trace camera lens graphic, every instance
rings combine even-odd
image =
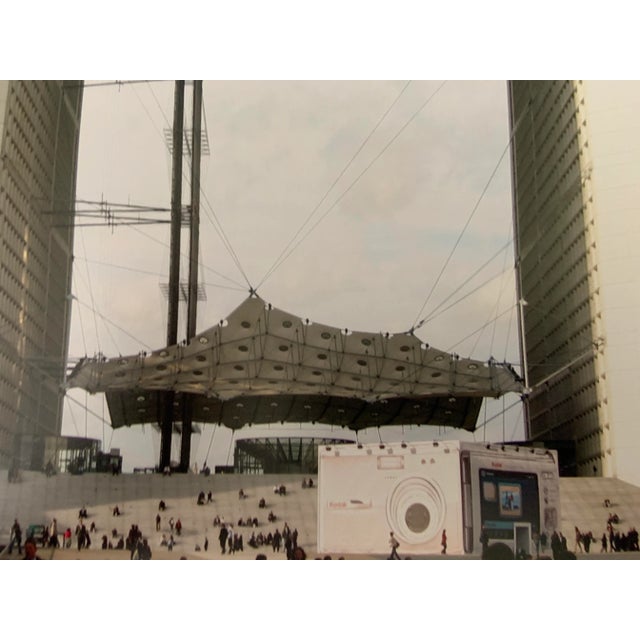
[[[405,522],[408,528],[414,533],[422,533],[427,530],[431,519],[429,511],[425,505],[418,503],[414,503],[407,508],[405,516]]]
[[[415,477],[405,479],[398,484],[389,496],[387,503],[387,517],[390,528],[409,544],[417,544],[424,543],[439,534],[443,524],[446,508],[445,500],[440,489],[436,483],[424,478]]]

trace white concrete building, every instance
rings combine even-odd
[[[71,306],[70,293],[73,244],[77,156],[83,86],[80,81],[0,81],[0,467],[43,468],[44,437],[60,435],[63,396],[59,391],[64,375],[67,353]]]
[[[603,475],[640,485],[640,433],[638,421],[640,390],[637,368],[640,352],[640,111],[640,82],[608,81],[513,81],[509,83],[510,117],[513,137],[512,162],[517,268],[524,328],[523,358],[532,391],[527,416],[528,436],[533,440],[575,442],[575,474],[580,475]]]

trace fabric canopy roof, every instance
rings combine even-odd
[[[483,397],[497,397],[507,392],[523,392],[522,382],[510,365],[466,359],[430,347],[410,333],[392,334],[352,332],[314,323],[275,308],[253,295],[240,304],[225,320],[196,336],[189,342],[127,357],[83,359],[68,378],[68,386],[106,393],[113,427],[161,421],[164,392],[174,390],[174,420],[180,422],[185,395],[193,396],[193,421],[219,423],[235,429],[250,424],[285,422],[319,422],[357,429],[394,424],[431,424],[474,429]]]

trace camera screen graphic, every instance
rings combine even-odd
[[[522,513],[522,508],[521,489],[520,485],[512,484],[506,484],[500,483],[498,487],[500,499],[500,516],[516,517],[520,517]]]
[[[499,470],[482,468],[479,471],[481,492],[480,501],[482,525],[491,538],[498,538],[511,539],[513,535],[513,522],[530,522],[532,533],[540,533],[540,503],[537,473]]]

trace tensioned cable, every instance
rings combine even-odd
[[[224,279],[234,284],[238,287],[237,291],[246,291],[245,287],[240,283],[225,275],[217,271],[212,268],[202,264],[203,268],[214,273]],[[165,242],[161,241],[146,233],[140,229],[134,227],[135,231],[162,246],[168,249],[168,246]],[[185,254],[181,254],[181,257],[186,258]]]
[[[85,411],[100,420],[103,418],[98,414],[81,403],[70,395],[66,394],[65,397],[69,400],[75,403],[79,406]],[[107,422],[105,422],[109,427],[113,429],[113,427]]]
[[[511,270],[509,267],[484,281],[463,296],[457,299],[449,305],[441,309],[436,313],[432,313],[429,317],[425,319],[421,325],[422,326],[427,323],[432,321],[481,289],[491,282],[499,278],[503,277],[506,272]]]
[[[92,305],[82,304],[92,311],[96,332],[97,351],[102,352],[98,330],[96,315],[104,320],[105,318],[98,310],[92,295],[90,295]],[[116,350],[119,351],[118,346],[112,333],[108,325],[106,323],[104,326]],[[91,283],[90,278],[86,284],[91,294]],[[87,274],[89,278],[88,264],[85,263]],[[79,302],[79,298],[75,295],[75,300]],[[78,277],[82,277],[78,271],[77,273]],[[74,260],[78,258],[78,256],[74,256]],[[86,345],[85,347],[85,354],[86,352]]]
[[[85,268],[87,276],[87,283],[92,306],[93,309],[95,309],[95,302],[92,289],[90,273],[89,272],[88,266],[85,262]],[[102,351],[100,344],[100,339],[96,317],[94,312],[94,324],[95,328],[98,351]],[[87,254],[86,247],[84,239],[84,234],[81,230],[80,237],[85,255]]]
[[[212,225],[247,284],[251,292],[253,288],[240,262],[238,257],[229,240],[208,198],[201,185],[200,188],[200,194],[209,208],[205,207],[201,207]],[[150,85],[148,86],[164,119],[168,127],[170,126],[164,111]],[[190,177],[184,169],[182,174],[189,186],[190,184]],[[203,95],[202,108],[203,115],[206,112]],[[164,141],[164,136],[161,135]]]
[[[73,411],[71,407],[69,407],[69,415],[71,416],[72,422],[78,436],[79,438],[80,434]],[[65,395],[65,399],[69,400],[71,398],[67,395]]]
[[[507,255],[505,251],[503,263],[503,279],[502,284],[499,290],[492,315],[494,312],[496,316],[500,308],[500,302],[505,289],[509,281],[504,275],[507,270],[506,263],[507,259]],[[489,349],[489,353],[493,353],[494,342],[495,340],[495,335],[497,324],[497,319],[494,318],[490,323],[492,326],[492,332]],[[475,343],[468,355],[471,357],[475,351],[480,341],[483,332],[479,332],[477,336]],[[508,270],[513,271],[510,267]]]
[[[230,439],[229,447],[227,455],[226,462],[227,466],[229,465],[229,461],[231,456],[231,450],[234,443],[235,435],[235,430],[232,430],[232,435]]]
[[[403,87],[391,104],[380,118],[373,128],[365,138],[356,151],[333,182],[326,191],[318,203],[310,213],[289,241],[272,265],[267,271],[260,282],[260,286],[269,276],[271,271],[297,238],[310,220],[321,206],[329,194],[347,171],[368,142],[378,129],[387,116],[399,100],[411,83],[409,80]]]
[[[205,457],[205,464],[208,461],[211,448],[216,429],[217,429],[217,424],[214,424],[214,426],[212,432],[208,449],[207,448],[207,453]]]
[[[450,352],[457,346],[461,344],[474,335],[480,331],[484,330],[484,328],[492,323],[497,321],[501,317],[505,315],[510,312],[514,305],[511,306],[498,315],[494,319],[480,327],[473,332],[450,347],[446,351]]]
[[[371,167],[386,151],[429,103],[442,88],[447,81],[443,81],[412,116],[405,123],[391,139],[365,168],[345,190],[341,194],[325,212],[304,235],[298,241],[278,263],[271,268],[267,276],[263,277],[258,286],[261,286],[289,257],[295,250],[309,235],[329,214],[344,197],[359,181],[363,176]]]
[[[129,85],[153,82],[169,82],[166,80],[128,80],[124,81],[120,80],[116,80],[114,81],[109,81],[90,83],[81,83],[77,85],[67,85],[66,88],[93,88],[109,86],[116,86],[120,87],[125,85]]]
[[[252,287],[241,264],[216,215],[211,206],[205,193],[201,185],[200,193],[211,210],[210,212],[203,208],[212,225],[240,272],[243,276],[251,291]],[[149,83],[148,87],[168,128],[172,128],[161,105]],[[132,88],[136,96],[142,105],[155,130],[164,141],[164,135],[158,129],[151,115],[133,87]],[[187,172],[183,168],[183,177],[188,185],[190,185],[190,177]],[[247,290],[241,285],[239,285],[242,291]],[[203,96],[203,114],[205,110]],[[163,243],[163,246],[169,246]]]
[[[159,135],[164,141],[164,136],[162,132],[157,127],[151,115],[146,106],[133,86],[131,88],[136,97],[146,113],[154,128]],[[154,92],[151,88],[147,81],[147,85],[150,89],[156,103],[160,106]]]
[[[479,206],[512,143],[514,137],[527,110],[523,110],[523,112],[518,119],[513,127],[506,145],[488,181],[479,197],[454,245],[441,270],[426,299],[417,315],[413,324],[414,328],[434,292],[464,234]]]
[[[490,422],[503,415],[507,411],[508,411],[519,404],[523,404],[521,398],[519,398],[508,406],[504,408],[500,411],[486,420],[482,425],[479,425],[478,429],[483,427]]]
[[[505,341],[505,347],[503,359],[506,362],[509,344],[511,337],[511,331],[513,323],[513,314],[517,305],[514,302],[514,306],[512,308],[512,312],[507,325],[507,335]]]
[[[87,345],[84,328],[82,317],[81,309],[78,307],[78,315],[80,326],[82,339],[84,347],[85,354],[87,354]],[[72,269],[72,280],[76,280],[76,274],[75,269]],[[77,292],[77,285],[75,289]],[[76,296],[72,296],[72,300],[73,298]]]
[[[521,401],[519,411],[514,422],[514,427],[510,437],[509,441],[513,441],[515,434],[516,430],[518,427],[523,411],[523,404]]]
[[[231,257],[247,284],[250,291],[254,291],[255,289],[251,284],[245,271],[241,264],[239,259],[220,223],[214,209],[201,186],[200,193],[204,200],[204,202],[207,206],[202,208],[218,234]]]
[[[102,320],[110,324],[135,341],[146,348],[152,351],[152,347],[151,347],[135,336],[134,336],[126,330],[107,318],[105,316],[89,305],[83,302],[76,297],[76,301],[81,305],[89,309],[94,313],[98,315]]]
[[[462,238],[477,211],[480,204],[499,168],[511,144],[511,138],[510,138],[501,155],[485,186],[482,191],[463,227],[438,276],[417,315],[412,326],[415,328],[421,315],[431,298]]]
[[[163,277],[165,274],[134,268],[116,264],[93,260],[76,256],[76,259],[83,260],[92,264],[123,270],[131,272],[159,277]],[[207,283],[203,282],[202,285],[206,287],[213,287],[236,291],[244,291],[244,287],[233,287],[212,283]],[[202,268],[208,268],[201,263],[199,263]]]
[[[457,293],[461,290],[487,266],[504,251],[506,250],[513,241],[511,240],[504,245],[477,269],[448,296],[443,300],[424,318],[416,325],[415,329],[418,329],[439,315],[438,311]],[[485,282],[479,286],[483,286],[494,279],[502,275],[505,272],[503,271]],[[467,297],[468,294],[454,303],[455,304]],[[479,288],[475,288],[471,293],[475,292]],[[452,304],[444,310],[451,308]]]
[[[495,308],[496,315],[497,315],[502,297],[509,281],[506,277],[498,295]],[[490,345],[490,353],[493,353],[493,349],[497,324],[497,320],[493,323],[492,331],[492,335]],[[505,250],[503,266],[506,269],[507,254]],[[513,315],[514,306],[512,306],[511,310],[510,319]],[[510,236],[512,239],[513,235],[510,228]],[[480,334],[479,334],[476,346],[480,339]],[[515,290],[515,285],[513,289]],[[475,351],[475,345],[474,348]],[[506,361],[506,355],[505,358]]]

